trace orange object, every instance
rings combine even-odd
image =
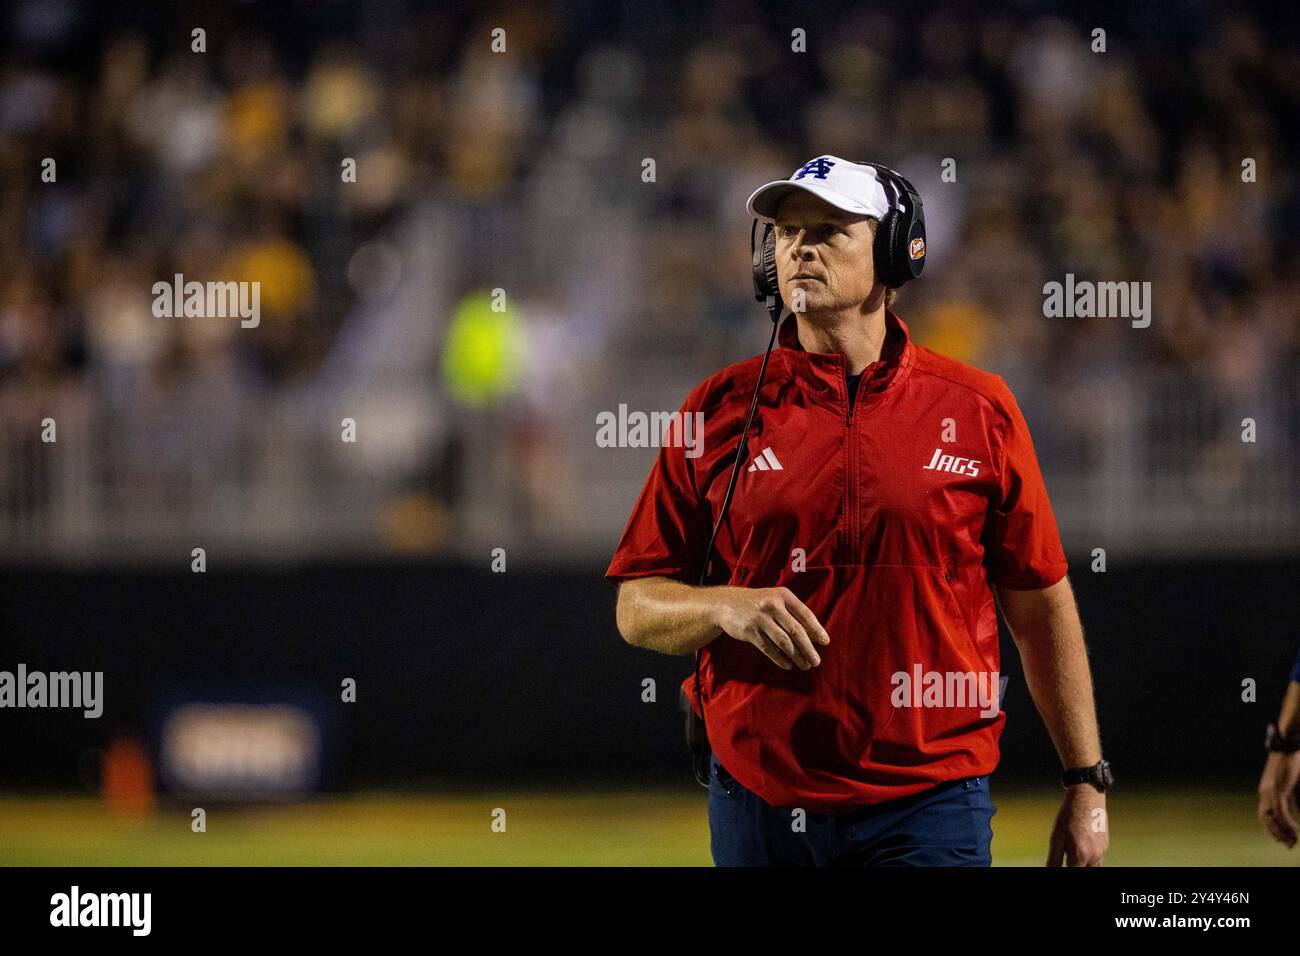
[[[152,814],[155,808],[152,768],[143,747],[134,739],[120,738],[111,743],[105,754],[103,766],[103,794],[112,813],[123,816],[142,817]]]

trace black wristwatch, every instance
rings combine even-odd
[[[1091,784],[1099,793],[1105,793],[1113,786],[1114,779],[1109,762],[1103,759],[1093,766],[1068,769],[1064,771],[1061,778],[1063,787],[1067,788],[1073,785],[1085,783]]]
[[[1269,723],[1266,733],[1265,750],[1271,753],[1282,753],[1289,754],[1300,751],[1300,731],[1287,734],[1282,734],[1276,723]]]

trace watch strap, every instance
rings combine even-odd
[[[1087,783],[1092,785],[1099,792],[1104,793],[1113,785],[1113,776],[1108,762],[1103,759],[1096,764],[1091,766],[1071,768],[1065,770],[1062,774],[1062,785],[1067,788],[1075,785]]]
[[[1271,753],[1282,753],[1289,754],[1300,751],[1300,731],[1296,731],[1289,734],[1283,734],[1276,723],[1269,723],[1266,733],[1265,750]]]

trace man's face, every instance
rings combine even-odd
[[[791,309],[808,313],[823,313],[857,308],[871,295],[875,282],[873,255],[874,219],[840,210],[807,192],[793,190],[779,205],[775,219],[775,244],[779,285],[783,300]],[[802,293],[803,308],[799,309],[797,293]]]

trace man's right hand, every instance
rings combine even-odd
[[[814,614],[795,594],[785,587],[769,588],[719,587],[711,589],[715,603],[714,623],[728,636],[753,645],[782,669],[790,670],[796,667],[805,671],[818,666],[822,661],[815,647],[828,645],[831,639]]]

